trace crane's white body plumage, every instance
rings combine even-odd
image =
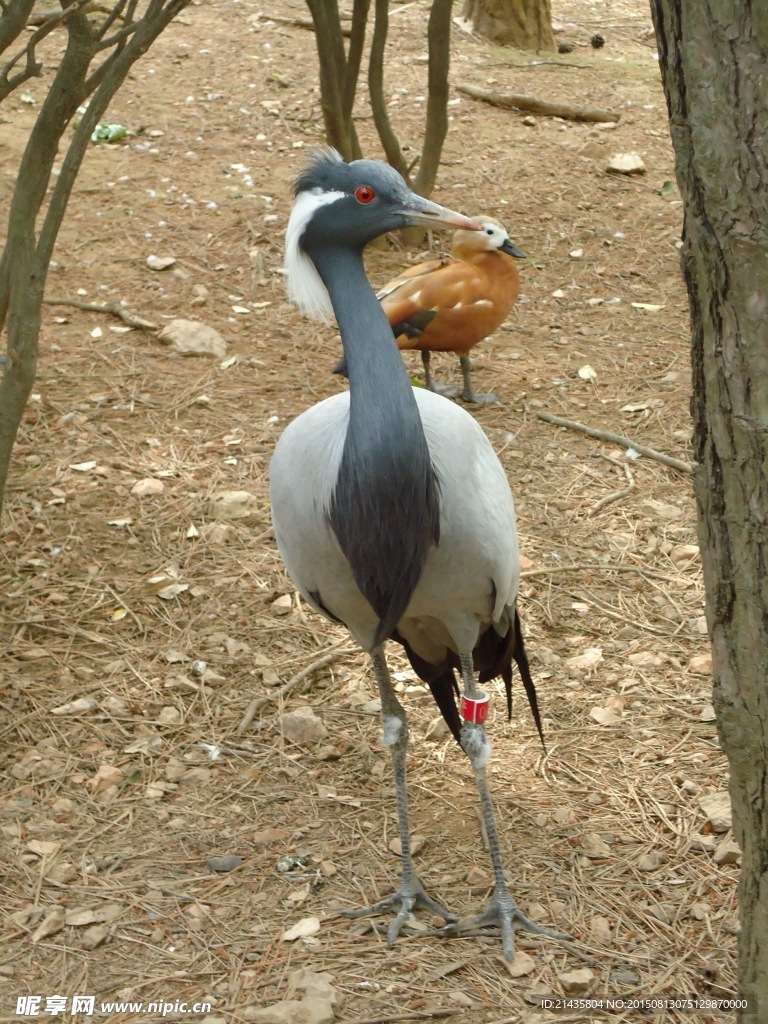
[[[422,389],[414,390],[440,493],[440,541],[430,552],[421,578],[397,629],[418,655],[433,663],[441,662],[446,646],[457,653],[473,650],[480,633],[491,624],[502,636],[508,629],[519,586],[519,563],[513,499],[506,476],[484,432],[470,415],[445,398]],[[275,535],[286,566],[307,602],[344,622],[365,650],[372,651],[378,618],[355,584],[351,569],[330,526],[328,514],[348,426],[349,393],[335,395],[308,410],[291,423],[278,442],[270,468]]]

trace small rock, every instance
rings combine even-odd
[[[536,967],[536,962],[534,958],[523,951],[519,950],[515,952],[514,960],[511,963],[503,961],[510,976],[514,978],[523,977],[533,972]]]
[[[304,706],[282,716],[281,727],[284,736],[292,742],[304,745],[315,745],[326,739],[329,735],[328,730],[320,717],[316,715],[312,707]]]
[[[680,786],[681,791],[688,795],[695,796],[702,792],[702,787],[697,783],[691,780],[684,780]]]
[[[636,864],[638,870],[646,872],[651,872],[657,870],[663,862],[664,858],[658,851],[651,851],[640,856]]]
[[[601,916],[594,916],[591,920],[590,927],[592,935],[599,941],[604,944],[609,944],[612,939],[612,930],[610,922],[608,918]]]
[[[692,563],[695,560],[699,559],[700,553],[699,546],[695,544],[689,544],[687,545],[680,545],[673,547],[669,554],[670,559],[674,564],[679,566]]]
[[[564,992],[569,995],[574,995],[586,993],[594,981],[595,975],[590,969],[586,967],[572,971],[558,974],[558,980]]]
[[[425,739],[434,742],[439,742],[446,738],[450,735],[450,730],[445,720],[441,714],[432,719],[427,728],[425,734]]]
[[[221,335],[214,329],[197,321],[178,319],[170,322],[157,336],[158,340],[162,343],[170,346],[175,351],[184,356],[210,356],[220,359],[226,358],[227,346]]]
[[[279,597],[271,603],[270,608],[273,615],[282,616],[290,614],[293,609],[293,600],[291,594],[286,594]]]
[[[589,672],[595,669],[603,660],[602,648],[589,648],[580,655],[573,656],[565,659],[565,665],[569,671],[580,673],[585,671]]]
[[[410,852],[414,856],[423,849],[426,841],[423,836],[413,835],[410,839]],[[402,856],[402,844],[399,836],[394,838],[387,844],[390,851],[398,856]]]
[[[34,945],[42,940],[58,933],[65,926],[65,910],[61,907],[56,907],[49,913],[45,917],[32,934],[31,940]]]
[[[225,490],[213,494],[208,503],[208,513],[215,518],[230,521],[235,521],[253,519],[259,521],[263,518],[263,505],[259,498],[251,492],[240,490]]]
[[[639,982],[639,976],[633,972],[625,970],[615,970],[610,973],[610,980],[613,984],[621,986],[636,986]]]
[[[713,853],[717,845],[717,838],[713,835],[706,835],[696,834],[691,837],[690,844],[690,849],[696,852]]]
[[[703,921],[711,912],[711,906],[705,902],[696,902],[689,907],[689,916],[696,920]]]
[[[176,262],[176,257],[168,256],[163,257],[155,255],[149,255],[146,261],[148,267],[153,270],[162,271],[172,267]]]
[[[335,1018],[335,1012],[328,1000],[316,997],[311,997],[300,1000],[286,1000],[265,1008],[247,1007],[243,1013],[244,1018],[257,1024],[331,1024]]]
[[[640,651],[628,655],[627,660],[629,664],[638,667],[659,667],[663,665],[663,660],[660,656],[648,651]]]
[[[703,707],[698,717],[703,722],[712,722],[717,720],[717,716],[713,705],[710,704]]]
[[[713,859],[716,864],[721,865],[736,864],[740,863],[742,854],[739,846],[734,840],[725,840],[718,845],[714,852]]]
[[[341,1001],[340,994],[333,985],[335,979],[333,975],[327,972],[318,973],[307,968],[293,971],[289,977],[289,988],[291,992],[300,991],[304,993],[303,1000],[312,999],[325,999],[333,1006],[340,1005]]]
[[[146,478],[136,482],[132,488],[130,493],[135,496],[140,497],[158,495],[164,492],[165,487],[161,480],[154,478]]]
[[[606,842],[599,836],[595,834],[587,834],[582,837],[580,845],[583,853],[590,858],[604,858],[610,856],[610,848]]]
[[[712,653],[708,652],[703,654],[693,656],[688,663],[688,671],[697,675],[711,676],[713,673]]]
[[[243,857],[236,855],[226,855],[224,856],[212,856],[205,860],[206,868],[214,872],[225,873],[233,870],[240,866],[243,862]]]
[[[606,166],[606,171],[613,174],[632,175],[645,174],[646,170],[643,160],[638,154],[634,152],[617,154],[612,157]]]
[[[591,718],[601,725],[607,727],[617,725],[621,723],[621,716],[617,714],[612,710],[606,707],[593,707],[589,713]]]
[[[82,933],[81,940],[81,947],[87,950],[94,950],[103,944],[109,936],[109,927],[105,924],[94,925],[88,928]]]
[[[492,880],[487,871],[473,864],[466,873],[466,880],[471,888],[479,887],[486,888],[492,884]]]
[[[716,833],[724,833],[730,830],[732,826],[732,812],[729,794],[725,791],[718,791],[705,794],[699,798],[698,802],[712,829]]]
[[[529,127],[536,125],[536,119],[531,115],[526,115],[522,120],[522,124]]]

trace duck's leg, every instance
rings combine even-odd
[[[509,891],[506,883],[486,770],[491,751],[491,745],[485,734],[483,726],[466,720],[462,727],[461,744],[468,756],[473,769],[480,799],[482,818],[488,842],[495,882],[494,893],[488,906],[482,914],[465,922],[450,924],[441,929],[441,934],[453,935],[492,925],[500,927],[504,956],[510,962],[514,959],[515,947],[515,929],[522,929],[555,939],[570,939],[568,935],[552,931],[538,924],[522,913]],[[464,695],[476,700],[479,692],[476,686],[472,656],[461,654],[461,670]]]
[[[460,355],[460,363],[464,384],[463,390],[461,396],[465,401],[476,404],[487,404],[498,401],[498,396],[494,393],[479,393],[475,392],[472,385],[471,372],[471,363],[469,355]]]
[[[410,844],[410,832],[408,814],[406,772],[406,756],[408,733],[405,710],[398,700],[392,685],[382,647],[374,648],[371,657],[381,699],[381,711],[384,745],[391,748],[396,791],[399,833],[402,852],[402,876],[399,888],[389,897],[371,906],[344,912],[345,916],[357,917],[393,908],[399,908],[387,931],[387,939],[390,946],[399,934],[414,909],[422,907],[450,922],[458,919],[427,894],[414,870]]]
[[[430,362],[431,354],[429,350],[425,349],[421,351],[422,361],[425,373],[425,384],[427,389],[444,397],[450,398],[458,395],[458,390],[455,386],[443,384],[434,380],[431,375],[430,368]]]

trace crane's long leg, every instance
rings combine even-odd
[[[476,404],[487,404],[498,401],[497,395],[491,392],[487,393],[479,393],[475,392],[472,385],[471,370],[471,361],[468,355],[460,355],[460,363],[464,385],[461,397],[468,402]]]
[[[570,939],[568,935],[546,929],[523,914],[510,893],[506,883],[486,770],[491,748],[482,725],[466,722],[462,725],[461,744],[471,762],[479,794],[482,816],[489,847],[495,882],[494,893],[488,906],[482,914],[468,921],[449,924],[441,930],[441,934],[456,934],[495,924],[500,927],[504,956],[510,962],[514,959],[515,945],[515,930],[519,928],[538,934],[557,939]],[[477,695],[472,656],[461,654],[461,675],[465,694],[471,698]]]
[[[410,846],[406,775],[406,756],[408,733],[405,710],[398,700],[392,685],[382,647],[377,647],[372,653],[372,661],[381,699],[381,710],[384,744],[391,748],[397,800],[398,822],[402,853],[402,877],[400,887],[390,896],[372,906],[344,912],[345,916],[358,917],[396,907],[400,907],[387,932],[387,939],[390,946],[399,934],[414,909],[422,907],[440,916],[446,921],[457,921],[456,917],[435,901],[426,893],[414,870]]]

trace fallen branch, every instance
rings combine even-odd
[[[593,428],[575,421],[560,417],[544,411],[536,410],[536,417],[558,426],[581,432],[594,438],[619,445],[627,449],[631,449],[645,456],[684,473],[691,474],[694,468],[693,464],[681,460],[665,454],[654,449],[637,443],[621,435]]]
[[[493,105],[513,108],[547,116],[558,117],[569,120],[596,122],[617,122],[621,119],[619,114],[601,108],[585,107],[572,104],[549,102],[529,95],[493,91],[466,85],[457,85],[455,90],[472,98],[485,101]]]
[[[627,497],[636,488],[635,480],[626,464],[622,464],[628,483],[627,487],[607,495],[597,501],[590,511],[589,516],[594,515],[609,504]]]
[[[243,717],[236,730],[236,735],[243,735],[250,727],[256,714],[265,706],[271,702],[282,700],[289,692],[295,688],[314,672],[324,667],[342,656],[356,653],[356,648],[341,647],[331,651],[310,663],[293,676],[289,681],[268,696],[253,699],[249,704]]]
[[[72,299],[62,298],[51,298],[45,297],[42,302],[50,305],[67,306],[83,310],[114,315],[120,319],[129,326],[137,329],[154,331],[159,329],[158,325],[131,313],[118,302],[96,303],[90,303]]]

